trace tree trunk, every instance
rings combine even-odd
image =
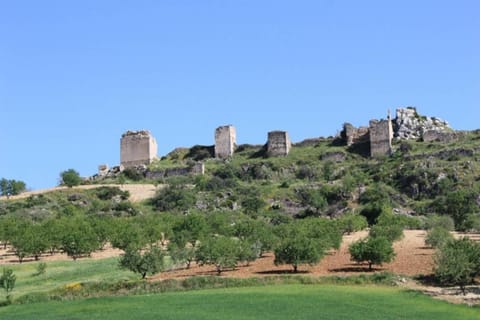
[[[294,273],[297,273],[298,269],[298,265],[296,264],[293,265]]]
[[[372,271],[372,264],[373,263],[369,262],[369,271]]]
[[[216,265],[217,273],[218,276],[220,276],[222,271],[222,269],[221,265]]]

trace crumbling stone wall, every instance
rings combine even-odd
[[[188,167],[182,167],[168,168],[163,170],[149,171],[145,171],[145,175],[147,179],[157,179],[170,177],[175,176],[183,176],[192,174],[193,175],[203,175],[205,172],[205,166],[203,162],[198,162],[193,165]]]
[[[392,122],[390,117],[386,120],[371,120],[369,125],[370,139],[370,151],[371,157],[381,157],[391,155],[392,151],[392,145],[393,133]]]
[[[235,148],[236,142],[236,131],[234,127],[229,125],[218,127],[215,131],[215,157],[222,159],[227,159],[233,156]]]
[[[273,131],[268,133],[267,152],[268,156],[285,156],[289,153],[291,146],[291,142],[288,135],[288,132],[284,131]]]
[[[143,130],[139,131],[127,131],[122,135],[120,144],[121,144],[120,152],[121,164],[124,168],[150,164],[155,159],[157,158],[157,153],[158,147],[155,138],[151,135],[149,131]]]
[[[438,142],[449,143],[458,140],[458,136],[455,132],[451,132],[432,130],[430,130],[422,133],[422,140],[425,142],[431,142],[435,141]]]
[[[368,142],[369,140],[369,128],[367,127],[361,127],[357,128],[353,126],[353,125],[349,123],[345,123],[343,126],[343,131],[342,129],[341,135],[342,139],[346,142],[347,146],[350,146],[354,144]]]

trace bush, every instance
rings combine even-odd
[[[169,211],[173,210],[184,211],[193,208],[196,202],[196,197],[194,191],[185,187],[175,185],[171,185],[157,192],[155,196],[151,201],[157,210],[162,211]]]
[[[118,187],[110,187],[105,186],[94,189],[94,192],[98,199],[103,200],[110,200],[116,196],[120,196],[121,199],[124,200],[128,199],[129,195],[129,192],[120,190]]]
[[[444,215],[430,215],[427,219],[426,224],[426,228],[428,229],[432,229],[437,227],[442,228],[448,231],[453,231],[455,227],[454,221],[453,220],[450,216]]]
[[[47,268],[47,264],[43,262],[42,262],[38,264],[37,264],[36,268],[36,272],[35,272],[34,276],[38,276],[44,274],[45,274]]]
[[[430,230],[429,230],[426,236],[425,241],[426,244],[434,248],[439,248],[445,244],[447,242],[452,239],[453,239],[453,237],[450,232],[446,229],[442,227],[438,226],[437,226]]]
[[[125,168],[121,173],[124,177],[133,181],[139,181],[143,179],[144,178],[144,174],[141,172],[140,172],[134,168]]]

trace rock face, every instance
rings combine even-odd
[[[406,108],[401,108],[396,110],[396,117],[394,120],[394,138],[399,139],[406,140],[423,138],[424,133],[429,132],[429,136],[432,136],[432,131],[437,132],[452,131],[448,123],[438,118],[432,117],[420,116],[417,112],[416,108],[412,107],[408,107]]]
[[[126,167],[131,167],[150,164],[157,156],[157,144],[155,138],[146,130],[142,130],[140,131],[128,131],[123,134],[121,138],[120,157],[122,166]]]

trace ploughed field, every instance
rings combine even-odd
[[[116,319],[206,319],[210,320],[221,319],[316,319],[386,320],[393,319],[434,319],[438,320],[457,319],[467,320],[480,319],[480,309],[438,301],[414,292],[391,287],[324,285],[275,285],[277,286],[218,289],[123,297],[102,298],[60,302],[51,302],[22,305],[13,305],[0,309],[0,319],[79,319]]]
[[[403,239],[394,244],[396,255],[394,262],[380,266],[375,266],[375,271],[389,271],[394,273],[408,275],[431,274],[433,266],[433,257],[434,250],[425,246],[424,238],[427,232],[419,230],[405,230]],[[354,241],[367,236],[367,232],[363,231],[344,236],[341,248],[335,251],[330,251],[316,266],[303,265],[299,267],[299,272],[314,275],[336,275],[355,274],[369,270],[366,265],[359,265],[352,261],[348,252],[348,246]],[[233,277],[245,277],[291,273],[291,267],[287,265],[274,266],[274,257],[272,253],[268,253],[248,265],[239,265],[236,269],[223,271],[222,276]],[[183,278],[191,276],[216,274],[213,266],[198,266],[193,263],[190,269],[179,268],[175,270],[163,272],[150,278],[156,280],[170,278]],[[92,258],[85,258],[81,260],[99,259],[118,256],[122,250],[108,248],[92,254]],[[0,264],[12,265],[18,263],[17,257],[11,252],[0,247]],[[51,256],[47,254],[41,257],[39,261],[66,260],[72,260],[64,254],[58,254]],[[29,264],[32,259],[26,259]]]

